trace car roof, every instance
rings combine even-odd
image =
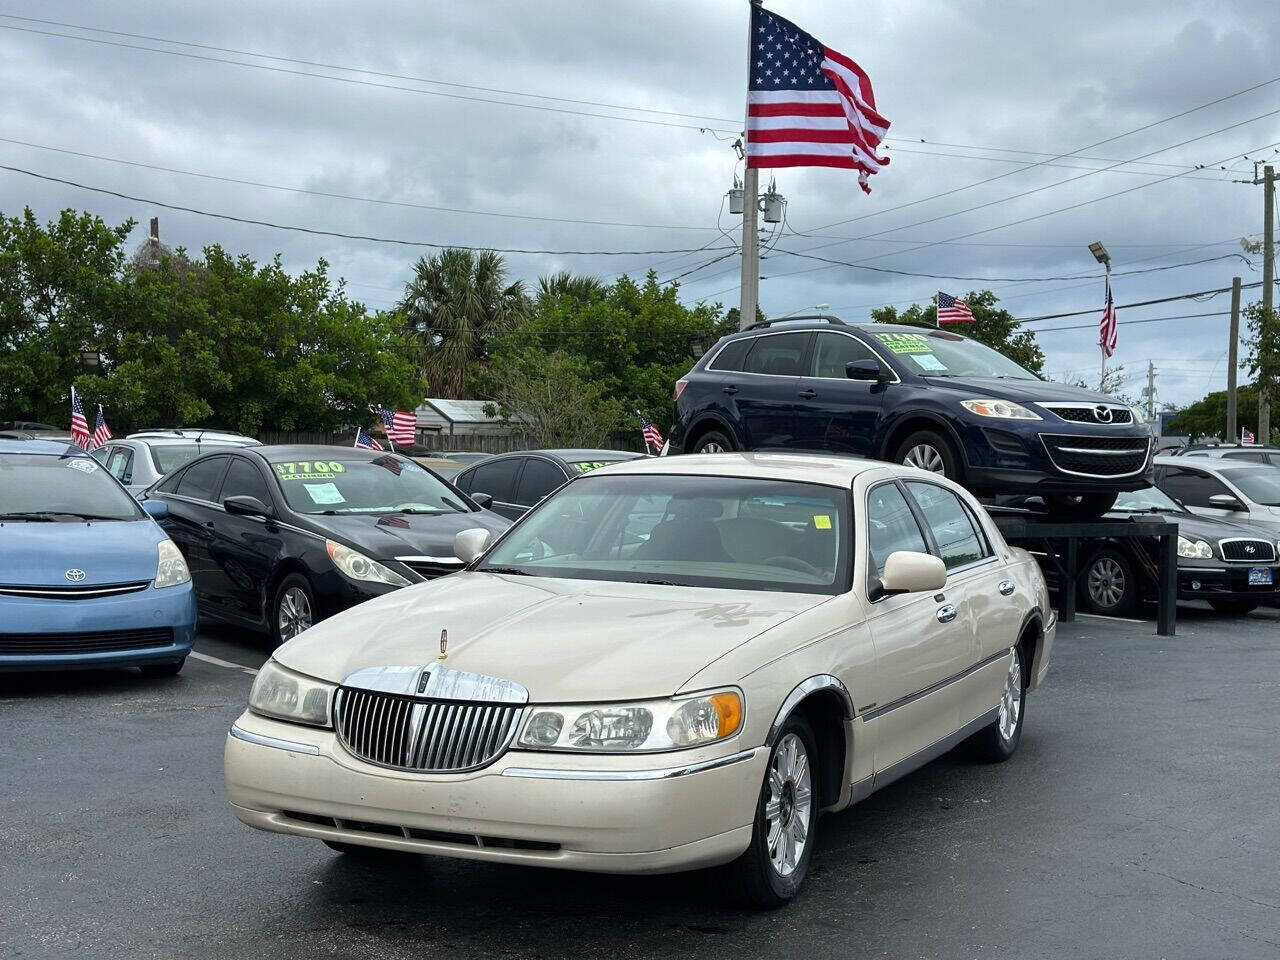
[[[1271,471],[1277,469],[1276,465],[1265,463],[1216,457],[1195,457],[1183,455],[1179,456],[1158,456],[1152,461],[1157,464],[1176,466],[1185,466],[1189,464],[1215,470],[1252,470]]]
[[[727,338],[733,338],[770,332],[785,331],[806,331],[811,330],[837,332],[843,330],[854,331],[868,334],[877,333],[914,333],[935,336],[941,335],[949,339],[963,337],[950,330],[907,324],[889,324],[870,321],[841,321],[833,323],[827,320],[811,320],[807,319],[792,321],[781,318],[774,321],[768,326],[757,326],[732,334]]]
[[[529,456],[542,456],[560,459],[567,462],[582,461],[623,461],[640,458],[644,458],[644,454],[631,451],[585,448],[541,448],[527,450],[511,451],[494,455],[485,461],[502,457]]]
[[[834,454],[795,452],[743,452],[737,453],[699,454],[670,457],[642,457],[608,465],[592,472],[589,476],[647,474],[733,476],[820,483],[848,488],[859,474],[887,469],[893,466],[884,462]],[[911,468],[899,468],[903,473],[917,473]]]
[[[88,455],[82,448],[67,441],[31,438],[23,439],[0,437],[0,454],[5,453],[39,454],[61,456],[74,456],[87,457]]]
[[[343,446],[316,444],[278,444],[276,445],[261,445],[241,448],[242,452],[250,452],[258,454],[271,463],[286,462],[294,460],[330,460],[334,459],[355,460],[372,460],[396,451],[379,451]]]
[[[228,435],[202,435],[178,436],[143,433],[141,434],[131,434],[124,439],[110,442],[131,442],[150,446],[181,445],[218,446],[237,447],[260,446],[260,442],[251,438]]]
[[[260,443],[256,439],[233,431],[210,428],[150,428],[131,432],[123,439],[156,440],[170,440],[178,442],[219,442],[254,444]]]

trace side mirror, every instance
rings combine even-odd
[[[864,381],[880,381],[887,380],[888,376],[881,366],[879,362],[873,359],[861,359],[847,362],[845,366],[846,377],[850,379]]]
[[[921,592],[942,589],[945,585],[947,577],[945,565],[941,559],[930,554],[908,551],[898,551],[890,554],[886,561],[884,570],[880,578],[880,596],[914,592]]]
[[[489,547],[491,540],[491,532],[482,528],[472,528],[458,532],[454,539],[454,554],[460,560],[468,564],[483,554]]]
[[[166,502],[162,500],[147,499],[140,502],[141,508],[151,517],[156,520],[165,519],[169,514],[168,506]]]
[[[1238,512],[1246,509],[1245,505],[1235,496],[1228,494],[1217,494],[1209,497],[1209,503],[1211,507],[1219,509]]]
[[[469,496],[475,503],[483,509],[491,509],[493,502],[493,496],[481,492],[472,494]]]
[[[266,517],[270,515],[270,509],[256,497],[245,495],[238,495],[225,498],[221,503],[228,514],[247,516],[255,516]]]

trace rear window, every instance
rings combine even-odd
[[[747,354],[754,341],[753,338],[744,338],[729,342],[717,355],[709,366],[710,370],[735,372],[741,371]]]
[[[201,452],[200,447],[194,443],[189,444],[177,444],[149,445],[151,457],[157,472],[162,475],[167,474],[196,458]]]
[[[85,456],[72,457],[24,454],[0,454],[0,522],[27,520],[75,521],[84,517],[108,520],[136,520],[145,516],[132,497],[127,494],[99,463]]]

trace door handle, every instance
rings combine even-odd
[[[1005,596],[1009,596],[1014,593],[1016,588],[1014,582],[1006,579],[999,583],[998,588],[1001,595]]]
[[[957,615],[957,609],[954,604],[944,604],[937,609],[937,620],[941,623],[948,623],[954,621]]]
[[[814,399],[817,395],[816,391],[809,388],[798,393],[799,398],[806,399]]]
[[[722,388],[722,391],[727,394],[732,395],[737,393],[739,388],[732,384],[726,386]]]

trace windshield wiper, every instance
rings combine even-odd
[[[424,509],[407,507],[388,512],[404,514],[421,515],[432,515],[446,512],[441,510],[429,509]]]
[[[55,522],[52,516],[46,512],[10,512],[8,513],[0,514],[0,521],[9,520],[39,521],[42,522]]]
[[[42,511],[20,512],[0,514],[0,520],[7,519],[22,519],[55,522],[52,518],[60,516],[67,516],[85,520],[118,520],[126,518],[72,511],[58,511]]]
[[[522,569],[514,567],[483,567],[476,572],[484,572],[498,574],[525,576],[531,576],[534,575]]]
[[[682,586],[682,584],[667,580],[655,579],[648,579],[646,580],[636,581],[642,584],[652,585],[673,586]]]

